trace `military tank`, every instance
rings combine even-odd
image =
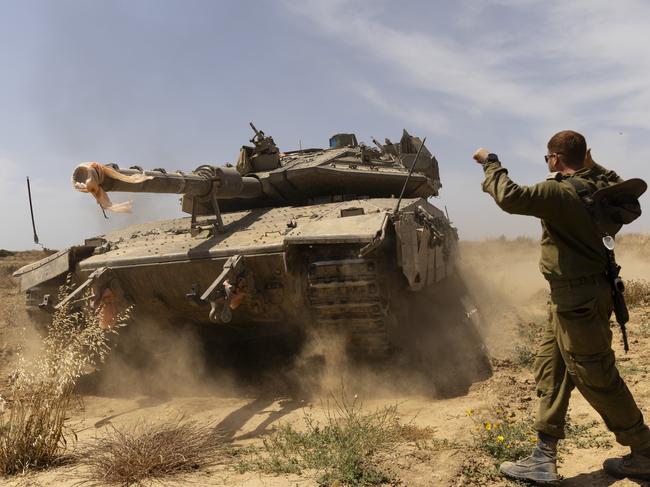
[[[330,138],[328,147],[281,152],[273,139],[251,125],[255,133],[250,145],[242,146],[236,165],[213,166],[203,165],[190,173],[93,163],[76,167],[72,178],[76,188],[92,193],[104,211],[125,209],[109,200],[108,192],[167,193],[182,195],[180,204],[189,217],[139,224],[92,238],[16,271],[32,315],[51,313],[58,305],[55,291],[69,273],[78,287],[66,300],[77,300],[86,289],[91,289],[97,305],[110,305],[119,308],[134,304],[138,313],[208,327],[233,327],[248,336],[275,330],[293,331],[328,330],[343,334],[350,352],[358,356],[381,358],[419,342],[420,333],[432,335],[441,351],[450,345],[443,337],[460,330],[466,358],[473,353],[486,368],[484,345],[461,305],[456,268],[459,236],[445,213],[427,199],[437,196],[441,186],[437,160],[425,146],[424,141],[404,131],[398,143],[373,141],[373,147],[357,141],[355,134],[337,134]]]

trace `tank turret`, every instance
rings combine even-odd
[[[399,143],[393,143],[387,138],[384,145],[372,139],[376,148],[358,142],[355,134],[342,133],[331,136],[328,149],[313,148],[281,152],[272,138],[250,124],[256,135],[250,140],[253,146],[242,146],[236,167],[203,165],[191,173],[169,172],[163,169],[144,171],[140,168],[121,169],[114,165],[84,164],[74,169],[73,182],[77,189],[95,194],[102,208],[120,211],[120,206],[112,205],[103,193],[115,191],[183,194],[182,210],[191,215],[207,215],[265,207],[317,204],[363,198],[392,198],[401,194],[405,197],[425,197],[436,196],[441,186],[436,158],[428,151],[419,138],[412,136],[405,130]],[[415,170],[409,179],[408,174],[410,169]]]

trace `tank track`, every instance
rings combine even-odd
[[[392,349],[387,331],[388,301],[382,290],[378,277],[378,266],[376,260],[361,258],[341,258],[314,261],[309,264],[307,276],[308,292],[308,300],[312,313],[314,324],[322,330],[329,330],[341,333],[347,336],[350,351],[357,354],[369,356],[386,356]]]

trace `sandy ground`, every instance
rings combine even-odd
[[[535,242],[522,241],[469,243],[465,245],[463,265],[483,306],[486,319],[482,329],[492,356],[494,373],[491,378],[473,385],[467,394],[447,399],[430,398],[417,389],[412,391],[386,383],[383,388],[361,387],[346,392],[358,395],[366,410],[397,404],[400,417],[406,422],[433,429],[436,439],[449,441],[449,445],[424,447],[408,443],[400,445],[381,458],[403,486],[518,485],[494,476],[494,461],[476,448],[477,419],[499,405],[522,415],[530,414],[535,408],[534,382],[530,368],[515,363],[516,348],[533,346],[521,331],[528,323],[543,323],[546,317],[544,282],[535,269],[538,252]],[[326,415],[325,402],[329,393],[338,393],[335,389],[322,392],[321,398],[301,399],[257,385],[236,388],[229,379],[227,387],[218,387],[219,380],[180,394],[109,393],[96,387],[82,394],[69,422],[77,434],[79,447],[91,441],[111,425],[119,427],[145,421],[165,421],[184,416],[219,428],[234,445],[260,445],[264,436],[280,423],[290,423],[301,429],[306,411],[318,419]],[[34,335],[21,311],[22,297],[7,276],[11,270],[37,257],[38,252],[0,258],[0,380],[5,384],[19,344],[33,341]],[[588,441],[579,448],[571,444],[563,450],[560,471],[565,478],[562,485],[586,487],[646,485],[638,482],[612,479],[604,474],[600,467],[605,458],[626,453],[599,422],[589,433],[609,440],[610,446]],[[650,355],[646,353],[650,342],[650,308],[634,308],[629,328],[631,351],[625,356],[615,330],[615,346],[622,373],[641,407],[650,408],[650,388],[647,375],[650,370]],[[318,486],[314,475],[267,475],[256,472],[239,473],[226,462],[222,465],[199,470],[190,476],[165,481],[165,485],[260,486]],[[2,485],[54,485],[71,486],[83,479],[83,467],[74,464],[12,478],[0,479]],[[650,266],[646,255],[648,239],[641,239],[619,250],[619,259],[624,267],[624,276],[637,279],[650,278]],[[572,398],[570,417],[575,424],[585,424],[600,419],[576,391]]]

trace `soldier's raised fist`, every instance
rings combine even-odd
[[[478,148],[473,155],[473,159],[477,161],[477,163],[481,164],[482,166],[487,160],[487,156],[489,155],[490,151],[484,148]]]

